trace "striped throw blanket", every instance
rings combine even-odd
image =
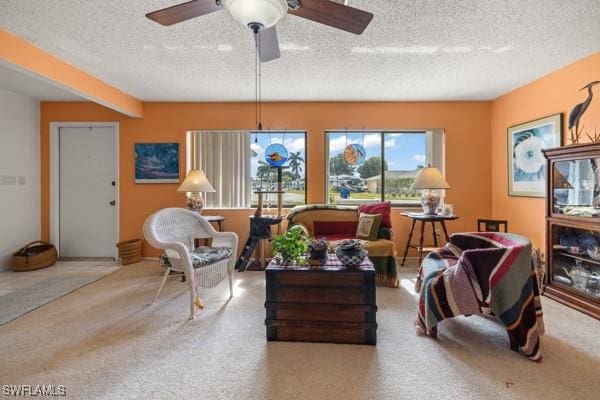
[[[489,232],[453,234],[446,246],[431,253],[424,259],[419,272],[416,287],[420,294],[418,312],[417,331],[432,335],[441,320],[455,316],[488,313],[497,316],[506,327],[512,350],[517,351],[535,361],[541,361],[540,341],[539,336],[544,333],[541,305],[536,275],[532,265],[531,252],[531,243],[524,237],[512,234]]]

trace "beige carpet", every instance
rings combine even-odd
[[[207,307],[197,320],[187,322],[188,298],[177,278],[171,278],[156,306],[148,305],[160,280],[162,270],[154,263],[147,262],[122,268],[109,276],[29,313],[0,327],[0,384],[64,384],[69,398],[84,399],[454,399],[600,399],[600,322],[546,299],[544,303],[547,333],[543,340],[544,361],[540,365],[510,351],[503,328],[492,320],[480,317],[461,318],[442,322],[438,341],[414,335],[413,326],[416,299],[409,289],[414,270],[403,269],[403,286],[399,289],[378,288],[378,346],[290,343],[266,343],[264,335],[264,280],[261,272],[236,273],[236,297],[226,304],[228,288],[225,283],[203,294]]]

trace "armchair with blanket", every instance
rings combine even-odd
[[[442,320],[461,315],[490,314],[499,318],[506,329],[512,350],[517,351],[535,361],[541,360],[540,337],[544,332],[541,304],[537,279],[533,266],[531,244],[528,239],[514,234],[490,232],[454,233],[446,246],[430,253],[422,262],[417,280],[416,290],[420,292],[418,307],[417,332],[435,337],[437,333],[437,326]]]

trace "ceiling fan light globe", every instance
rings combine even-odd
[[[288,8],[286,0],[224,0],[223,4],[235,20],[246,26],[258,23],[265,29],[271,27],[284,17],[287,12]]]

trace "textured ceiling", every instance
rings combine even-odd
[[[357,36],[289,15],[278,24],[278,32],[282,50],[282,58],[263,65],[263,97],[267,100],[467,100],[492,99],[561,67],[600,50],[600,0],[486,0],[440,1],[350,0],[349,4],[374,13],[374,19],[363,35]],[[251,32],[235,22],[224,10],[170,27],[163,27],[145,18],[144,13],[185,1],[171,0],[60,0],[0,0],[0,26],[68,62],[143,100],[180,101],[254,100],[254,46]]]
[[[50,83],[44,81],[40,78],[0,64],[0,88],[31,97],[35,99],[51,101],[83,101],[84,99],[61,88]]]

